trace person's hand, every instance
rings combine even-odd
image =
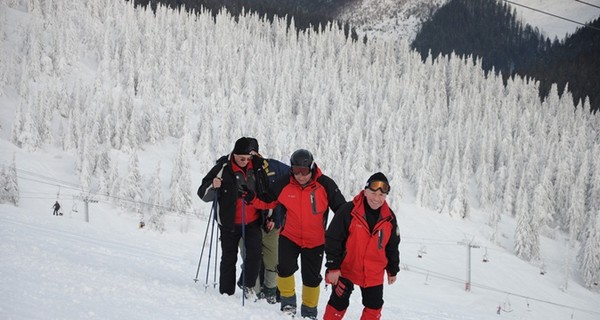
[[[328,283],[333,285],[337,285],[339,280],[339,278],[341,275],[341,271],[337,269],[329,270],[329,268],[326,272],[326,276],[325,277],[326,283]]]
[[[246,204],[249,204],[254,199],[256,195],[254,191],[250,190],[246,185],[243,185],[241,190],[238,191],[238,195],[243,199]]]
[[[255,192],[251,190],[244,191],[243,198],[246,204],[250,204],[255,197]]]
[[[217,189],[221,187],[222,181],[222,179],[217,177],[215,177],[212,182],[213,188]]]
[[[274,228],[275,224],[275,223],[272,217],[269,216],[265,218],[265,221],[263,225],[263,230],[268,233],[269,232]]]
[[[397,276],[390,276],[388,273],[388,285],[390,285],[396,282],[397,278]]]

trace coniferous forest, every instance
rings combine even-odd
[[[546,98],[553,84],[557,84],[560,95],[567,85],[576,105],[581,105],[588,97],[592,112],[600,108],[600,65],[597,58],[600,54],[600,30],[581,27],[572,35],[561,41],[544,38],[538,30],[516,20],[516,14],[506,2],[483,0],[451,0],[434,14],[431,20],[425,23],[411,46],[419,51],[424,60],[430,52],[434,55],[455,53],[461,55],[473,55],[482,58],[483,70],[499,72],[506,79],[515,75],[532,78],[540,82],[540,97]],[[599,29],[600,18],[589,24]]]
[[[266,21],[257,14],[191,13],[158,5],[154,10],[123,1],[101,0],[78,1],[0,0],[0,5],[30,13],[35,19],[24,27],[10,25],[11,37],[3,36],[0,48],[0,91],[3,115],[1,126],[13,145],[33,154],[49,145],[73,154],[77,161],[79,187],[135,214],[146,215],[149,227],[160,230],[161,216],[167,211],[183,216],[195,215],[192,203],[199,177],[192,175],[193,168],[210,168],[217,157],[231,151],[231,142],[244,135],[258,138],[267,157],[284,160],[297,148],[310,148],[320,167],[333,176],[344,194],[352,194],[370,172],[385,171],[393,185],[409,185],[416,204],[460,220],[483,214],[494,231],[502,217],[515,218],[514,251],[522,259],[536,263],[544,259],[539,247],[542,236],[567,236],[570,247],[577,251],[582,280],[589,288],[600,279],[600,116],[590,112],[590,102],[575,105],[569,91],[560,96],[558,85],[552,85],[545,99],[539,99],[539,82],[518,76],[504,78],[483,68],[485,59],[451,54],[423,59],[407,42],[353,41],[340,28],[327,25],[319,31],[290,29],[284,17]],[[158,189],[161,162],[154,157],[138,157],[141,151],[166,141],[180,146],[174,155],[161,155],[172,163],[171,178]],[[0,188],[1,202],[18,203],[18,196]],[[15,161],[1,176],[6,185],[13,184]],[[148,176],[139,171],[140,163],[157,170]],[[387,198],[391,205],[404,195],[395,192]],[[127,158],[127,169],[114,165]],[[143,210],[142,201],[153,204]],[[5,39],[23,39],[13,44]]]
[[[592,29],[581,28],[563,41],[545,38],[537,29],[516,20],[516,11],[509,6],[507,2],[492,0],[451,0],[435,12],[431,20],[424,24],[411,45],[425,58],[429,55],[449,54],[453,52],[459,55],[472,55],[482,58],[482,66],[484,70],[498,72],[506,79],[515,75],[532,78],[540,83],[539,97],[546,98],[552,85],[557,84],[560,96],[567,89],[571,94],[575,105],[582,103],[584,99],[588,99],[592,113],[600,108],[600,66],[597,58],[600,54],[600,31]],[[214,15],[225,9],[234,16],[250,11],[255,12],[272,20],[275,16],[286,17],[289,24],[293,18],[294,26],[299,30],[310,28],[317,30],[319,25],[323,26],[333,22],[354,40],[367,41],[367,37],[357,34],[354,27],[343,21],[335,22],[338,11],[355,0],[286,0],[282,1],[270,0],[204,0],[200,1],[182,0],[134,0],[136,5],[155,8],[159,3],[174,8],[184,8],[191,11],[208,10]],[[600,29],[600,21],[596,20],[589,24]]]

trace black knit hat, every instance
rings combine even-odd
[[[365,185],[365,189],[367,189],[372,182],[377,181],[385,182],[388,186],[389,188],[389,183],[387,178],[383,173],[379,172],[376,173],[370,176]]]
[[[253,151],[258,152],[258,143],[256,139],[252,138],[244,137],[240,137],[236,142],[234,148],[232,152],[234,154],[244,155],[249,154]]]
[[[368,184],[374,181],[380,181],[384,182],[389,183],[387,178],[383,173],[379,172],[378,172],[369,177],[371,178],[367,179],[367,184]]]

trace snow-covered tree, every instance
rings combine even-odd
[[[192,204],[191,193],[190,165],[191,145],[191,137],[189,133],[181,138],[173,168],[170,185],[171,193],[170,206],[171,210],[185,216],[190,209]]]
[[[11,203],[16,206],[20,205],[19,204],[20,196],[20,191],[17,177],[16,160],[16,155],[13,154],[13,159],[11,164],[6,172],[4,176],[4,181],[3,185],[5,202]]]
[[[528,184],[526,180],[530,178],[525,174],[523,174],[515,206],[516,218],[517,225],[515,232],[515,242],[514,247],[516,255],[523,259],[528,261],[540,259],[540,252],[539,227],[535,220],[535,217],[532,213],[528,192]]]
[[[595,217],[590,225],[589,232],[583,243],[582,252],[582,258],[581,267],[585,284],[588,288],[592,288],[600,284],[600,210],[595,212]]]
[[[149,228],[160,232],[163,232],[165,229],[164,217],[165,213],[165,208],[163,207],[162,200],[161,184],[160,173],[161,167],[159,162],[156,169],[155,173],[150,183],[150,196],[147,202],[151,204],[149,212],[148,225]]]
[[[143,202],[142,177],[139,171],[139,162],[137,154],[135,150],[130,157],[129,162],[128,172],[124,179],[120,189],[121,200],[125,208],[132,210],[135,213],[141,217],[140,221],[143,221],[142,200]]]

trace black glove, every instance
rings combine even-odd
[[[245,184],[242,188],[243,189],[239,191],[239,196],[243,199],[246,204],[248,204],[254,199],[256,195],[254,191],[250,190]]]
[[[248,190],[244,195],[243,197],[246,204],[249,204],[255,197],[255,192],[251,190]]]

